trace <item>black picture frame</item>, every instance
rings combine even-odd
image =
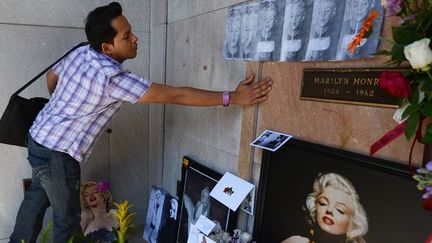
[[[167,191],[162,188],[153,185],[149,199],[146,219],[144,227],[143,239],[150,243],[175,243],[176,241],[177,222],[178,214],[178,200],[170,195]]]
[[[191,201],[194,208],[196,208],[203,192],[207,188],[209,194],[213,188],[222,177],[221,174],[199,163],[195,160],[185,155],[182,162],[182,177],[179,186],[178,195],[180,199],[179,210],[179,220],[177,236],[177,242],[186,243],[188,238],[188,220],[189,214],[187,208]],[[210,202],[210,209],[208,217],[211,220],[219,222],[222,230],[230,232],[233,230],[237,219],[237,214],[221,203],[208,195]]]
[[[306,198],[313,190],[312,186],[319,174],[334,173],[341,175],[350,181],[360,198],[360,202],[367,214],[368,231],[363,237],[366,242],[390,242],[395,243],[402,242],[424,242],[430,233],[430,223],[432,219],[432,213],[422,209],[421,193],[416,187],[416,183],[411,177],[408,166],[394,162],[300,140],[293,138],[275,152],[264,151],[257,198],[257,210],[254,225],[254,238],[257,242],[274,243],[281,242],[294,235],[313,238],[310,233],[311,227],[307,223],[308,214],[305,205]],[[319,239],[314,241],[319,243]]]

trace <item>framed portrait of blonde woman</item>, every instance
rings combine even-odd
[[[254,238],[258,243],[265,242],[299,243],[304,242],[351,242],[355,243],[372,242],[424,242],[430,233],[430,226],[431,214],[422,208],[422,192],[416,188],[416,182],[412,179],[407,166],[402,164],[343,150],[296,139],[291,139],[275,152],[264,151],[262,161],[256,214],[254,228]]]

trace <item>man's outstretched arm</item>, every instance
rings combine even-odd
[[[212,91],[188,87],[174,87],[167,85],[152,83],[148,91],[139,99],[138,103],[162,103],[177,104],[195,106],[215,106],[223,104],[223,92],[217,91]],[[252,83],[254,79],[254,76],[250,76],[238,85],[235,91],[229,92],[229,96],[230,104],[243,105],[252,105],[266,100],[268,94],[271,90],[272,82],[270,78],[262,80],[256,83]]]

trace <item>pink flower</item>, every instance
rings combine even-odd
[[[379,82],[379,86],[387,91],[391,94],[397,97],[402,97],[406,98],[411,96],[411,89],[409,84],[409,80],[404,77],[400,72],[392,71],[385,71],[381,73]]]
[[[111,186],[109,182],[105,181],[103,182],[101,182],[97,183],[96,187],[96,191],[99,192],[107,192],[110,188]]]
[[[392,16],[398,14],[402,9],[403,5],[403,1],[401,0],[382,0],[382,4],[384,8],[385,10],[386,8],[386,16]]]

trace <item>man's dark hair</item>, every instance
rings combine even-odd
[[[102,43],[108,43],[113,44],[113,40],[117,32],[111,25],[111,21],[118,16],[122,15],[122,9],[121,5],[117,2],[113,2],[105,6],[98,7],[89,13],[85,21],[85,31],[88,41],[93,49],[101,53],[101,47]]]

